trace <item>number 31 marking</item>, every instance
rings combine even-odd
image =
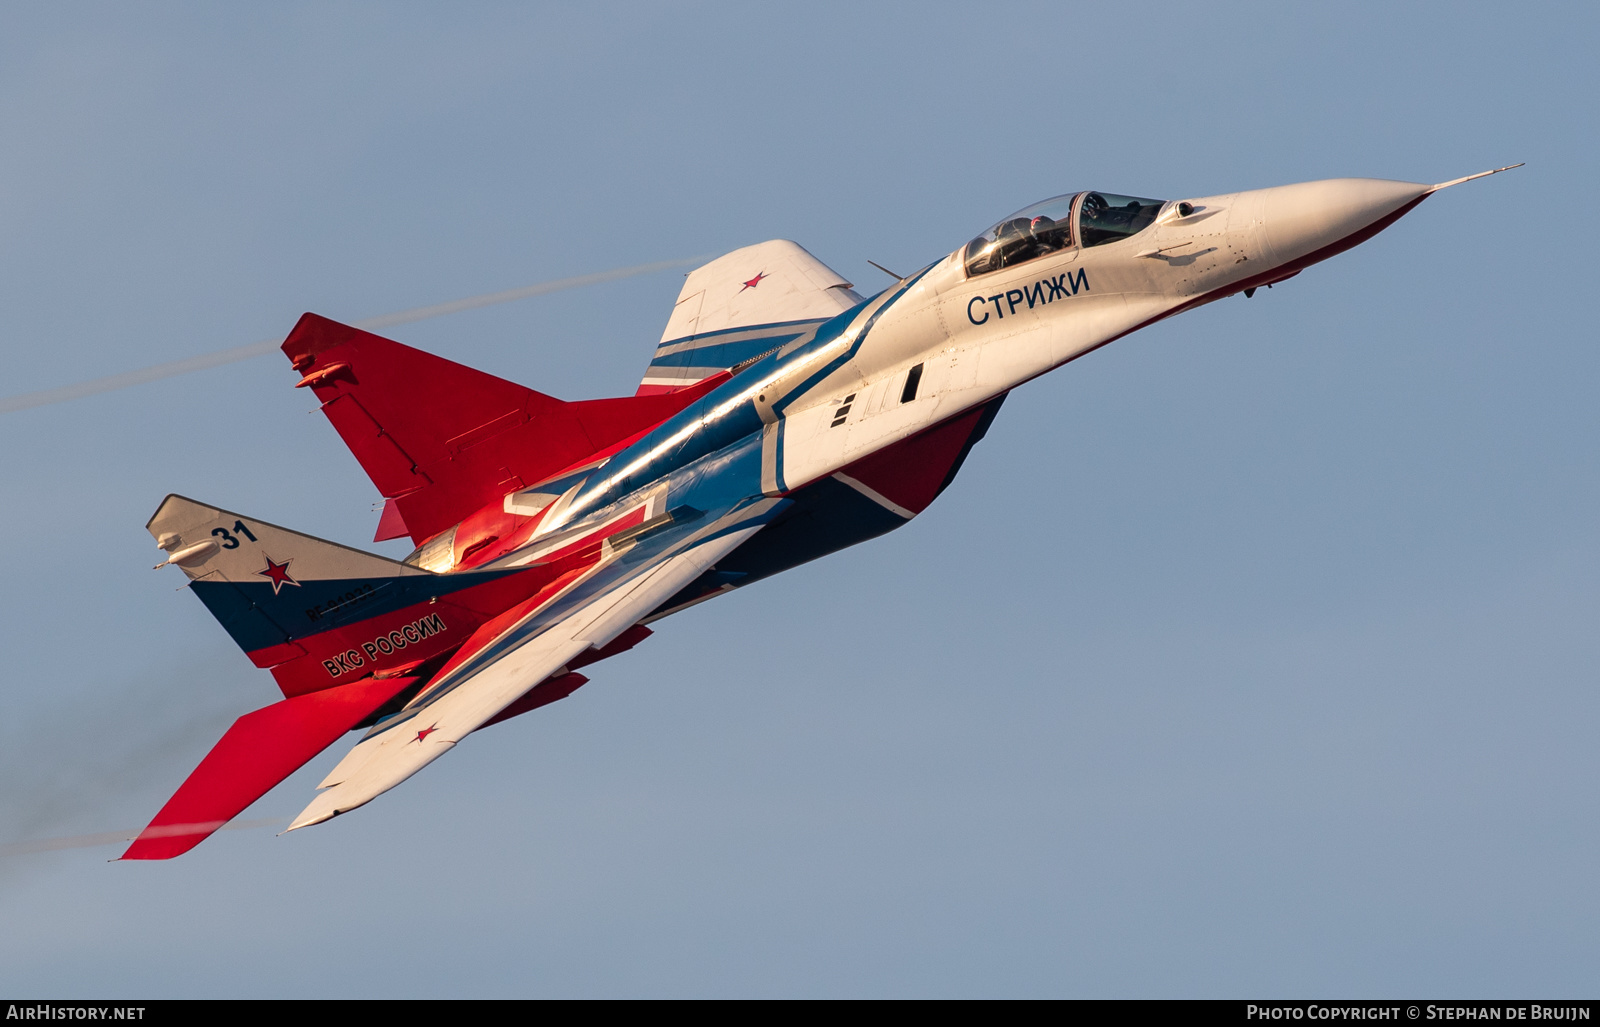
[[[226,528],[220,527],[212,530],[211,534],[222,539],[222,548],[229,549],[237,549],[240,541]],[[232,530],[243,535],[251,542],[257,542],[258,540],[242,520],[236,520]]]

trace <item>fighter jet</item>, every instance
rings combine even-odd
[[[635,396],[570,403],[314,314],[303,315],[281,349],[385,500],[375,542],[408,535],[417,549],[396,561],[173,494],[147,524],[161,550],[257,667],[269,669],[285,699],[239,718],[121,858],[166,859],[187,851],[349,731],[366,729],[289,829],[305,828],[360,807],[413,775],[476,731],[569,696],[588,681],[581,669],[639,644],[670,614],[905,525],[947,488],[1014,388],[1141,328],[1211,301],[1273,285],[1376,235],[1439,190],[1495,171],[1434,185],[1371,179],[1339,179],[1168,201],[1093,191],[1064,194],[1027,207],[868,299],[794,241],[773,240],[731,252],[689,274]]]

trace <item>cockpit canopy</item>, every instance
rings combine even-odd
[[[1072,214],[1078,194],[1068,194],[1036,203],[1003,220],[970,242],[966,249],[966,269],[969,276],[982,274],[1018,264],[1073,246],[1074,238]]]
[[[1164,201],[1093,192],[1083,194],[1080,212],[1081,233],[1084,247],[1090,247],[1116,241],[1137,234],[1153,222],[1163,205]]]
[[[1022,263],[1077,245],[1090,247],[1120,240],[1144,230],[1156,217],[1164,201],[1093,192],[1058,196],[1027,207],[1003,220],[967,244],[964,263],[969,277]]]

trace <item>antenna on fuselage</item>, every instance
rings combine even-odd
[[[869,259],[867,262],[879,270],[884,272],[897,279],[897,281],[903,284],[906,280],[906,278]]]

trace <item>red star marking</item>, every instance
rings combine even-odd
[[[767,276],[763,271],[751,279],[743,282],[743,287],[740,291],[757,287],[763,279]]]
[[[437,730],[436,723],[418,732],[414,740],[420,742],[424,740],[430,734]]]
[[[293,585],[300,588],[300,583],[291,577],[287,570],[293,558],[285,561],[281,564],[273,562],[268,556],[266,569],[256,572],[260,575],[269,578],[274,588],[275,597],[284,585]]]

